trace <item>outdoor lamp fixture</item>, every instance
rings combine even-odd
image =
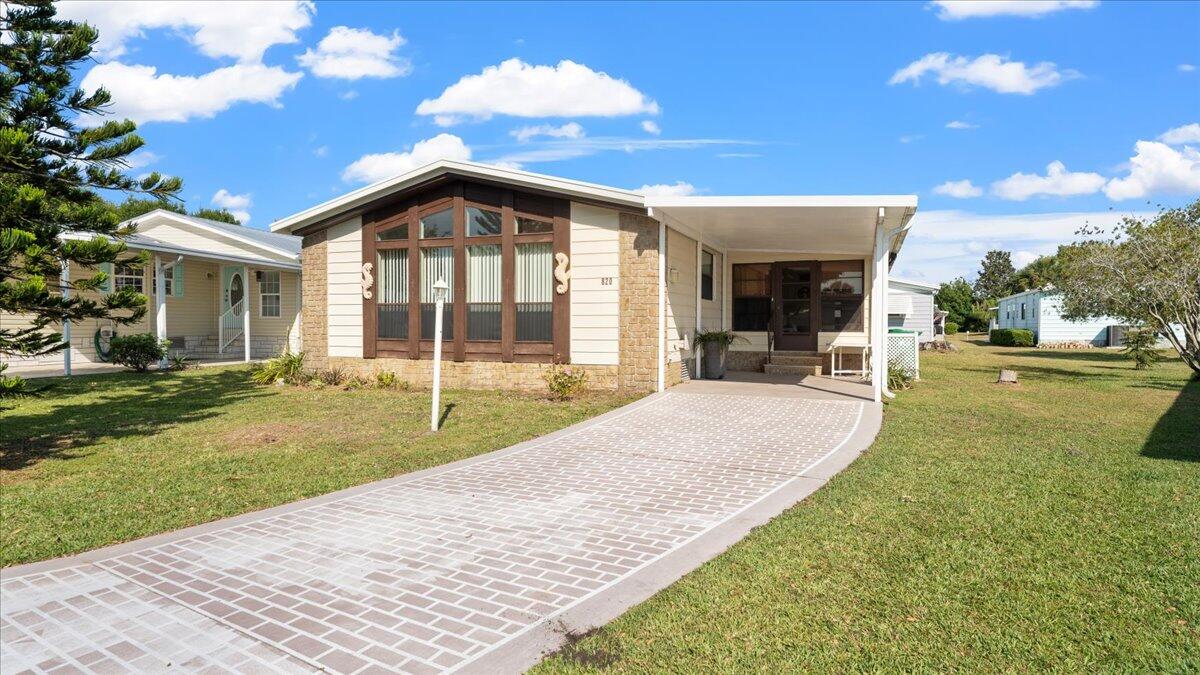
[[[437,431],[439,426],[440,394],[440,382],[443,330],[443,310],[449,287],[445,280],[439,277],[432,286],[434,292],[435,308],[435,319],[433,373],[431,419],[431,431]]]

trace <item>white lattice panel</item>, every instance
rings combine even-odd
[[[897,364],[906,370],[915,378],[919,379],[919,362],[918,337],[917,333],[888,333],[887,338],[887,356],[889,363]]]

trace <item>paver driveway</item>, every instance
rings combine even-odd
[[[564,611],[621,589],[620,585],[788,485],[841,445],[855,429],[865,407],[859,402],[700,393],[668,392],[550,436],[485,456],[304,502],[71,558],[15,568],[0,576],[0,664],[5,672],[156,671],[172,666],[190,670],[382,672],[423,672],[495,666],[501,650],[534,637]]]

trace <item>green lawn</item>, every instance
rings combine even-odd
[[[541,673],[595,670],[696,672],[915,671],[1195,671],[1200,668],[1200,383],[1187,383],[1187,370],[1176,360],[1149,371],[1134,371],[1123,357],[1108,350],[1058,351],[995,348],[969,340],[961,353],[921,355],[923,382],[887,406],[883,431],[871,449],[820,491],[671,587],[541,665]],[[1000,366],[1018,369],[1022,383],[1013,389],[993,384]]]
[[[630,397],[594,394],[566,404],[509,392],[444,391],[442,401],[449,410],[439,434],[428,433],[430,396],[427,392],[290,388],[252,385],[245,368],[201,368],[170,374],[108,374],[55,380],[57,386],[46,398],[21,401],[14,410],[0,411],[0,567],[64,555],[305,498],[495,450],[575,423],[628,402]]]

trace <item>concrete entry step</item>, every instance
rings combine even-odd
[[[820,365],[786,365],[775,363],[763,365],[764,373],[775,375],[785,375],[806,376],[811,375],[820,376],[822,369]]]
[[[770,363],[777,365],[808,366],[821,366],[824,360],[821,356],[772,355]]]

